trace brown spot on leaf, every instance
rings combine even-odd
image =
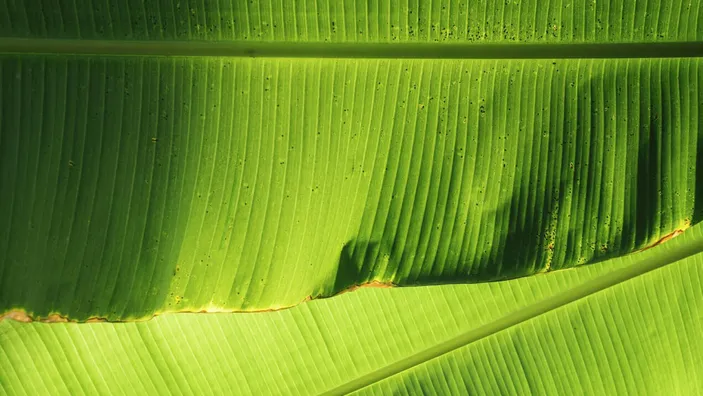
[[[68,322],[68,318],[60,315],[58,314],[50,314],[49,316],[44,319],[40,320],[40,321],[48,323],[63,323]]]
[[[343,290],[335,295],[340,295],[344,293],[351,292],[363,288],[391,288],[396,286],[392,283],[388,282],[382,282],[374,280],[370,282],[358,285],[354,285]]]
[[[16,310],[10,311],[0,315],[0,321],[5,319],[18,321],[19,322],[29,323],[33,322],[48,323],[78,323],[83,321],[72,320],[65,316],[54,313],[46,317],[33,317],[23,310],[20,309]],[[107,318],[97,317],[91,317],[84,321],[87,323],[108,322]]]
[[[639,250],[640,251],[644,251],[664,243],[670,240],[683,233],[688,227],[688,225],[686,228],[680,229],[675,230],[672,232],[659,239],[659,240],[648,246]]]
[[[86,323],[105,323],[109,321],[105,318],[99,317],[92,317],[88,319],[87,318]]]
[[[6,319],[10,320],[14,320],[20,322],[26,322],[24,323],[32,322],[32,319],[26,312],[17,310],[18,311],[12,311],[8,312],[0,317],[0,320]]]

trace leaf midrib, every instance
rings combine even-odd
[[[402,43],[353,43],[236,41],[114,40],[46,39],[36,38],[0,38],[0,53],[11,54],[65,54],[88,55],[143,56],[218,57],[262,57],[307,58],[438,59],[564,59],[587,58],[638,58],[703,57],[703,41],[674,42],[630,43],[476,43],[469,42],[441,43],[406,42]]]
[[[341,395],[350,393],[446,354],[472,343],[510,328],[529,320],[623,283],[655,270],[703,252],[703,244],[699,238],[692,237],[677,245],[675,249],[667,249],[658,250],[660,254],[652,254],[639,260],[634,264],[591,280],[569,290],[538,302],[513,312],[494,321],[463,333],[410,356],[353,379],[331,390],[326,391],[321,395]]]

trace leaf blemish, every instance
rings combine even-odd
[[[691,226],[687,224],[684,228],[680,229],[677,229],[670,233],[664,236],[652,244],[639,250],[640,251],[644,251],[652,248],[662,244],[682,234],[686,229],[690,227]]]

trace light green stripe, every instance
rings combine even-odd
[[[694,255],[703,252],[703,242],[698,238],[689,238],[672,249],[660,249],[658,255],[648,255],[640,260],[635,264],[594,279],[565,292],[541,301],[518,311],[513,312],[495,321],[469,331],[389,365],[380,368],[323,393],[322,395],[341,395],[350,393],[450,352],[556,309],[644,274]]]

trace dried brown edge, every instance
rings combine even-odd
[[[375,280],[370,282],[365,283],[351,286],[333,295],[334,296],[343,294],[348,292],[352,292],[359,289],[370,288],[383,288],[383,289],[396,287],[398,286],[390,282],[383,282]]]
[[[47,323],[92,323],[109,322],[106,318],[94,316],[82,321],[72,320],[65,316],[55,313],[50,314],[46,317],[34,317],[29,314],[23,309],[15,309],[0,315],[0,321],[5,319],[12,320],[19,322],[28,323],[32,322]]]
[[[383,282],[375,280],[370,282],[357,285],[353,285],[334,294],[327,296],[320,296],[314,297],[310,295],[297,304],[274,308],[246,310],[201,310],[197,311],[189,310],[185,310],[158,312],[143,318],[120,320],[111,320],[101,317],[91,317],[84,321],[73,320],[59,314],[54,313],[46,317],[33,317],[24,310],[20,309],[11,310],[0,316],[0,321],[5,319],[28,323],[32,322],[49,323],[104,323],[109,322],[114,323],[147,321],[152,319],[165,313],[171,314],[202,313],[208,313],[212,314],[221,313],[257,313],[274,312],[291,308],[303,303],[318,299],[328,298],[366,288],[380,288],[385,289],[399,286],[389,282]],[[661,238],[653,243],[632,253],[642,252],[662,244],[682,234],[685,230],[689,228],[691,224],[686,224],[683,228],[677,229]]]
[[[207,313],[212,314],[225,313],[257,313],[274,312],[292,308],[300,304],[314,300],[327,298],[365,288],[389,288],[397,286],[389,282],[372,281],[367,283],[352,286],[330,296],[319,296],[315,297],[309,295],[299,303],[281,307],[262,309],[239,310],[235,309],[231,310],[184,310],[157,312],[152,315],[141,318],[133,318],[122,320],[109,320],[103,317],[91,317],[86,320],[75,320],[59,314],[54,313],[44,317],[36,317],[31,315],[22,309],[14,309],[0,315],[0,321],[7,319],[25,323],[32,323],[32,322],[45,323],[116,323],[139,322],[148,321],[163,314],[186,314]]]

